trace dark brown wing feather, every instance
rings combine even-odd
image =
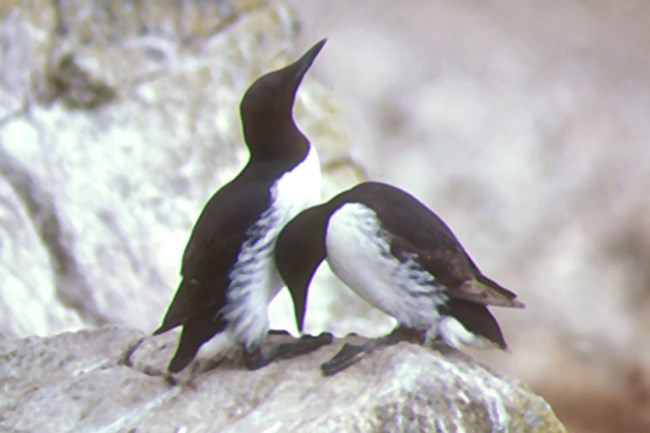
[[[414,259],[446,287],[448,296],[487,305],[496,305],[512,307],[520,307],[524,305],[515,300],[516,295],[483,275],[473,262],[448,226],[433,212],[412,196],[396,188],[380,183],[369,182],[350,190],[347,201],[359,200],[374,209],[379,217],[383,228],[389,232],[392,237],[391,244],[391,254],[403,261]]]
[[[181,272],[183,278],[159,329],[153,334],[159,334],[189,321],[194,317],[201,317],[207,312],[216,315],[226,302],[226,291],[229,284],[229,274],[237,259],[242,243],[255,234],[251,232],[251,228],[268,207],[270,202],[269,189],[257,184],[241,182],[238,178],[220,190],[208,201],[194,227],[183,257]]]

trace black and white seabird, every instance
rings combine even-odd
[[[168,367],[168,372],[179,372],[192,361],[203,344],[218,334],[242,347],[246,364],[251,369],[262,367],[278,356],[288,356],[279,349],[288,349],[288,344],[264,354],[259,347],[269,330],[268,305],[283,285],[273,261],[273,251],[277,236],[285,224],[300,211],[318,202],[320,195],[320,168],[317,153],[308,140],[295,125],[292,112],[297,88],[326,41],[322,40],[309,49],[298,61],[261,77],[252,84],[241,101],[240,110],[244,139],[251,155],[248,163],[234,179],[215,193],[206,204],[194,227],[182,258],[182,280],[161,325],[153,334],[158,335],[178,326],[183,327],[178,348]],[[324,342],[315,338],[289,349],[297,354],[312,350]]]
[[[458,348],[464,345],[483,347],[488,343],[506,349],[506,343],[497,322],[486,305],[520,308],[525,306],[516,299],[516,295],[482,274],[447,225],[433,212],[411,195],[397,188],[377,182],[365,182],[336,196],[326,203],[305,210],[285,226],[277,241],[275,255],[277,267],[294,300],[297,321],[301,330],[304,321],[307,290],[314,273],[325,258],[334,274],[362,298],[397,320],[398,326],[393,333],[360,346],[346,345],[333,359],[322,365],[323,373],[328,376],[344,369],[378,346],[412,338],[427,343],[440,336],[448,345]]]

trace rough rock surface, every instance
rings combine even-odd
[[[174,347],[174,334],[153,338],[132,329],[111,327],[98,330],[67,333],[52,337],[17,340],[0,345],[0,430],[12,432],[150,432],[163,433],[170,432],[464,432],[566,432],[546,402],[517,380],[497,375],[464,355],[446,348],[435,350],[406,343],[380,350],[360,363],[333,377],[325,378],[320,375],[319,364],[333,355],[344,341],[339,340],[311,355],[279,362],[254,372],[246,371],[234,355],[216,367],[195,377],[192,381],[171,386],[155,372],[161,369]],[[276,342],[288,337],[274,337]]]

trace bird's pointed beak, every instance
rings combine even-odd
[[[295,69],[294,78],[297,84],[300,82],[325,44],[328,39],[324,38],[313,46],[298,60],[289,67]]]

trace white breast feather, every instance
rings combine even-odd
[[[228,304],[222,313],[229,323],[228,330],[237,342],[245,344],[249,349],[260,344],[269,329],[268,305],[282,287],[281,281],[273,260],[273,250],[279,232],[297,213],[317,203],[320,198],[320,186],[321,178],[318,154],[312,147],[303,162],[277,180],[271,189],[272,203],[251,231],[262,235],[246,242],[239,253],[237,263],[230,274],[231,283],[228,289]]]
[[[382,228],[375,212],[363,204],[357,203],[347,203],[332,215],[328,225],[326,237],[327,260],[333,272],[363,299],[381,310],[397,319],[399,323],[416,329],[428,330],[436,334],[439,317],[436,307],[444,302],[446,298],[440,286],[435,283],[435,278],[415,261],[415,255],[402,263],[390,253],[390,234]]]

